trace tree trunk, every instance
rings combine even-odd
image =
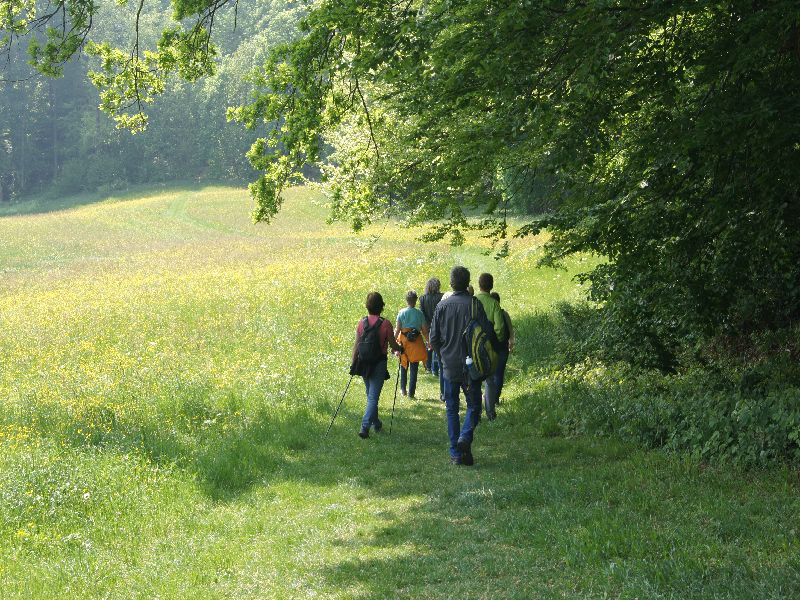
[[[50,109],[50,121],[52,129],[52,172],[51,183],[56,181],[58,171],[58,139],[57,114],[55,103],[55,94],[52,79],[49,83]]]
[[[17,166],[18,184],[17,191],[18,195],[24,194],[26,187],[26,174],[25,170],[26,158],[27,134],[24,128],[21,132],[20,144],[19,145],[20,150],[19,155],[19,160],[15,162]]]

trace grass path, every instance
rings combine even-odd
[[[790,598],[800,596],[800,482],[793,470],[740,473],[607,440],[542,437],[548,429],[537,394],[546,384],[551,347],[549,309],[557,299],[575,297],[574,263],[565,271],[531,269],[541,240],[516,241],[504,264],[483,256],[479,239],[460,249],[416,243],[409,232],[389,227],[366,254],[363,239],[322,224],[325,212],[308,191],[296,190],[278,222],[269,229],[248,224],[246,195],[235,189],[169,191],[0,217],[0,594],[0,598],[392,598],[606,598]],[[474,468],[449,465],[444,415],[433,378],[423,373],[416,402],[398,396],[393,433],[356,437],[364,402],[363,387],[355,380],[328,440],[322,437],[346,383],[347,354],[363,299],[374,286],[388,298],[392,319],[408,286],[420,289],[431,273],[443,277],[454,261],[494,272],[500,293],[519,327],[519,351],[510,364],[510,382],[497,421],[478,426]],[[395,374],[385,387],[379,408],[387,426]]]

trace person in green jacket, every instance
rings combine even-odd
[[[498,301],[491,297],[490,293],[493,287],[493,276],[488,273],[482,273],[478,278],[479,293],[475,296],[481,303],[487,316],[493,327],[498,340],[508,340],[508,335],[504,317]],[[499,397],[498,379],[494,376],[486,378],[483,394],[483,399],[487,418],[493,421],[496,417],[495,407]],[[504,350],[501,343],[501,347],[495,348],[499,355],[503,352],[507,352],[507,344]]]
[[[513,325],[510,317],[507,311],[500,306],[504,318],[508,340],[499,340],[502,346],[501,350],[498,354],[498,367],[494,377],[497,384],[497,400],[496,404],[500,404],[504,383],[505,371],[509,355],[513,352],[515,344],[515,337]],[[493,291],[490,295],[499,303],[501,302],[499,294]]]

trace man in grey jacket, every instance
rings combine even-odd
[[[470,273],[466,268],[458,266],[453,268],[450,275],[450,284],[454,293],[440,302],[435,311],[430,329],[430,344],[439,356],[443,373],[443,387],[447,418],[451,463],[470,466],[475,463],[471,450],[474,430],[480,419],[482,403],[480,382],[472,382],[466,372],[467,344],[463,337],[463,333],[472,316],[473,307],[477,319],[491,338],[495,337],[493,329],[480,302],[476,301],[466,290],[470,280]],[[462,428],[460,423],[459,414],[460,390],[464,390],[467,407]],[[492,339],[492,344],[497,345],[497,339]]]

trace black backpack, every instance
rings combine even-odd
[[[357,351],[358,362],[361,367],[370,367],[376,363],[384,357],[380,344],[379,331],[384,319],[379,317],[373,326],[369,325],[368,317],[364,317],[362,334],[359,341]]]

